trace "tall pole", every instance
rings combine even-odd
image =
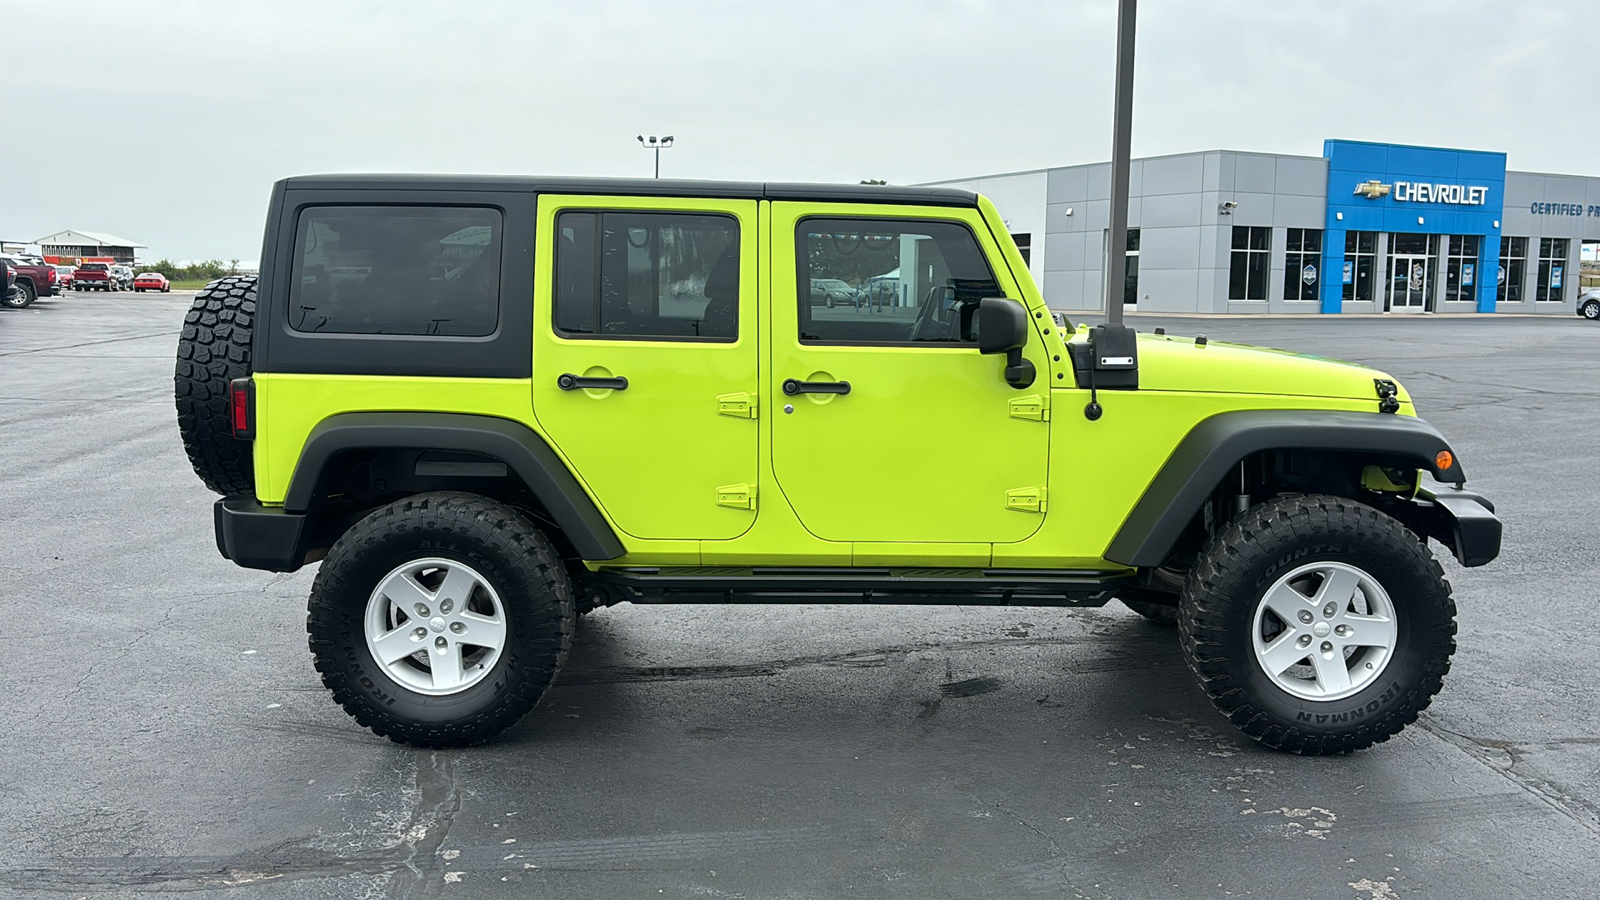
[[[1106,280],[1106,322],[1119,325],[1123,318],[1123,295],[1125,291],[1126,271],[1127,214],[1129,203],[1130,156],[1135,34],[1136,0],[1119,0],[1114,125],[1113,133],[1108,264]]]

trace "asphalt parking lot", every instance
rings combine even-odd
[[[906,897],[1592,897],[1600,893],[1600,564],[1593,511],[1600,500],[1600,325],[1563,318],[1130,319],[1135,324],[1369,362],[1404,380],[1425,416],[1451,437],[1473,486],[1496,501],[1508,532],[1500,560],[1468,572],[1441,551],[1460,609],[1459,650],[1443,691],[1418,724],[1387,744],[1343,758],[1300,758],[1258,749],[1215,713],[1184,667],[1174,635],[1115,605],[1101,610],[621,605],[584,619],[567,670],[542,707],[495,744],[465,751],[419,752],[370,736],[333,704],[311,667],[303,625],[312,569],[281,576],[236,568],[215,553],[209,495],[189,468],[177,436],[171,394],[173,351],[188,295],[69,295],[0,314],[0,591],[9,624],[0,658],[6,726],[0,730],[0,897],[136,897],[172,891],[219,897]]]

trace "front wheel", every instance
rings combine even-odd
[[[1600,299],[1592,299],[1585,302],[1581,310],[1583,317],[1591,321],[1600,320]]]
[[[307,628],[317,669],[336,700],[361,725],[396,742],[431,748],[465,746],[489,741],[528,713],[552,684],[570,648],[575,619],[573,592],[567,575],[550,541],[511,507],[469,493],[437,492],[409,497],[372,512],[335,542],[318,572],[310,595]]]
[[[1214,704],[1249,737],[1276,749],[1305,754],[1340,754],[1384,741],[1415,720],[1441,687],[1454,650],[1455,607],[1441,569],[1422,540],[1395,519],[1359,502],[1330,495],[1287,496],[1249,510],[1210,539],[1186,581],[1178,613],[1185,660]]]

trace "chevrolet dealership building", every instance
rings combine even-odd
[[[1321,158],[1214,150],[1131,161],[1127,279],[1121,290],[1128,309],[1145,312],[1400,313],[1503,312],[1573,314],[1579,289],[1579,261],[1600,249],[1600,178],[1507,171],[1504,153],[1329,140]],[[1109,218],[1110,164],[1100,163],[939,182],[984,193],[997,204],[1052,309],[1091,311],[1103,308],[1103,276]]]

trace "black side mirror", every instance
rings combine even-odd
[[[1027,343],[1029,328],[1028,313],[1021,303],[1010,298],[982,298],[978,311],[978,342],[980,353],[987,354],[1003,353],[1007,355],[1004,373],[1007,383],[1014,388],[1021,389],[1030,386],[1036,378],[1035,366],[1021,355]]]

